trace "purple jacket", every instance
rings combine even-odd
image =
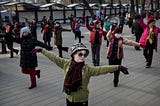
[[[147,37],[149,33],[149,26],[148,25],[144,23],[143,19],[141,18],[139,21],[140,24],[144,31],[143,32],[141,37],[139,41],[139,43],[145,47],[147,42]],[[158,35],[159,32],[160,34],[160,28],[155,26],[154,27],[154,32],[156,37],[156,41],[154,49],[158,50],[157,49]]]

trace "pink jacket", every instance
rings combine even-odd
[[[139,21],[140,24],[143,29],[143,32],[141,37],[139,41],[139,43],[145,47],[147,42],[147,37],[149,33],[149,26],[148,25],[144,23],[143,19],[141,18]],[[160,34],[160,28],[155,26],[154,27],[154,31],[156,38],[156,43],[154,49],[158,50],[157,49],[158,35],[159,32]]]

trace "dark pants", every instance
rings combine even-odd
[[[122,33],[123,32],[123,28],[124,24],[120,24],[119,27],[119,33]]]
[[[106,47],[108,47],[109,43],[109,42],[105,34],[103,34],[104,38],[104,41],[106,41]]]
[[[144,56],[147,61],[146,67],[147,66],[151,66],[152,62],[153,55],[154,45],[155,44],[151,44],[147,43],[145,49],[144,47],[143,54]]]
[[[91,44],[92,57],[92,61],[94,65],[95,66],[99,66],[100,60],[100,46],[102,45],[98,44]]]
[[[80,44],[81,42],[81,31],[75,31],[75,38],[76,40],[78,36],[79,42]]]
[[[139,32],[135,32],[135,37],[136,37],[135,41],[138,42],[139,42],[141,35],[141,33]],[[135,45],[135,49],[138,50],[141,48],[137,46],[136,47]]]
[[[44,41],[44,44],[48,45],[49,47],[50,45],[50,41]]]
[[[44,44],[48,45],[49,47],[50,45],[51,40],[50,33],[49,32],[43,35]]]
[[[68,47],[62,47],[62,45],[57,45],[57,47],[59,51],[59,57],[63,58],[62,51],[62,50],[68,52]]]
[[[66,105],[69,106],[88,106],[88,101],[82,102],[70,102],[70,101],[66,99]]]
[[[114,86],[117,86],[119,81],[119,79],[120,71],[118,70],[119,71],[114,71],[114,81],[113,79]],[[109,59],[109,65],[121,65],[122,60],[120,59],[121,60],[115,59]]]
[[[36,80],[37,70],[36,72],[35,68],[23,68],[21,69],[22,73],[27,74],[31,75],[30,76],[31,86],[34,86],[38,84],[36,84]]]
[[[17,55],[19,50],[13,48],[13,42],[9,42],[11,43],[7,43],[7,46],[10,51],[10,57],[13,58],[13,53],[15,52]]]

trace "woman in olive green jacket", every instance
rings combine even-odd
[[[76,43],[78,44],[74,44],[71,48],[71,55],[72,59],[71,60],[67,60],[59,57],[52,53],[44,49],[35,49],[33,52],[33,53],[40,52],[47,57],[58,66],[62,69],[63,69],[64,77],[64,84],[63,91],[65,92],[66,98],[66,105],[69,106],[88,106],[88,102],[89,92],[88,87],[89,81],[92,76],[96,76],[109,73],[117,70],[121,70],[124,74],[129,74],[126,67],[124,67],[120,65],[112,65],[108,66],[108,65],[103,66],[99,66],[95,67],[94,66],[90,66],[84,63],[86,57],[88,56],[89,52],[89,51],[83,43]]]
[[[61,24],[58,22],[56,22],[54,28],[54,45],[56,45],[59,51],[59,57],[63,58],[62,51],[64,51],[68,52],[68,47],[63,47],[62,44],[63,40],[62,42],[62,32],[65,31],[71,31],[71,29],[68,29],[62,28]]]

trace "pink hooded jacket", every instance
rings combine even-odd
[[[140,44],[145,47],[147,42],[147,37],[149,33],[149,26],[148,25],[144,23],[143,19],[141,18],[139,21],[140,24],[143,29],[143,32],[141,37],[139,41]],[[159,32],[160,34],[160,28],[155,26],[154,27],[154,32],[156,37],[156,41],[154,49],[158,50],[157,49],[158,35]]]

